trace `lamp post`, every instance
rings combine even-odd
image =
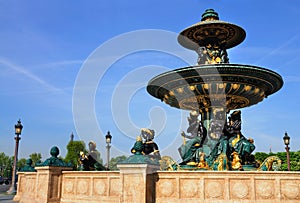
[[[111,137],[110,131],[108,131],[106,137],[105,135],[106,141],[107,146],[106,144],[107,152],[107,170],[109,170],[109,164],[110,152],[111,144],[110,146],[111,142],[112,136]]]
[[[286,151],[287,161],[288,171],[290,171],[290,159],[289,148],[290,150],[289,146],[290,142],[290,138],[287,133],[286,131],[285,134],[283,138],[284,142],[284,144],[287,146],[285,147]]]
[[[16,176],[17,170],[18,154],[19,140],[22,138],[20,137],[23,127],[21,123],[20,118],[15,126],[15,135],[16,135],[14,139],[16,140],[15,146],[14,159],[13,166],[12,179],[12,183],[10,188],[7,193],[11,194],[15,194],[16,192],[16,181],[17,183]]]

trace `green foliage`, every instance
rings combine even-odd
[[[270,157],[270,155],[264,152],[256,152],[254,155],[256,160],[260,162],[261,164],[269,155]]]
[[[124,154],[123,156],[118,156],[114,158],[111,159],[109,163],[109,169],[112,171],[120,170],[117,168],[117,163],[126,159],[127,158]]]
[[[1,176],[6,177],[11,177],[12,175],[13,158],[14,157],[10,157],[8,156],[4,154],[6,153],[1,152],[0,155],[0,168]]]
[[[64,160],[67,163],[71,163],[74,167],[74,169],[76,169],[78,164],[78,160],[80,156],[80,152],[83,151],[85,153],[87,153],[85,146],[85,143],[82,141],[70,141],[67,146],[67,154]]]
[[[32,166],[35,166],[37,164],[35,163],[40,163],[41,161],[42,156],[41,155],[40,153],[33,153],[28,156],[32,159]]]
[[[269,153],[269,154],[262,152],[256,152],[254,155],[256,160],[262,162],[269,156],[276,156],[282,160],[281,170],[283,171],[287,171],[288,170],[287,157],[287,153],[285,152]],[[300,171],[300,151],[296,151],[298,152],[290,152],[290,165],[291,171]]]
[[[17,170],[21,169],[22,168],[26,165],[26,159],[24,158],[22,158],[18,160],[17,166]]]

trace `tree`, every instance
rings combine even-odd
[[[69,163],[69,162],[73,165],[74,169],[77,169],[78,161],[78,160],[80,156],[80,152],[83,151],[85,153],[87,153],[85,146],[85,143],[82,141],[70,141],[67,146],[67,154],[64,160],[65,162]]]
[[[17,166],[17,170],[19,170],[25,166],[26,164],[26,159],[24,158],[22,158],[18,160]]]
[[[123,156],[118,156],[114,158],[111,158],[110,162],[109,163],[109,169],[112,171],[119,170],[117,167],[117,163],[122,161],[126,159],[127,158],[124,154]]]
[[[253,155],[255,156],[255,160],[259,161],[261,164],[269,155],[270,157],[270,155],[264,152],[257,152]]]
[[[282,161],[281,166],[281,170],[283,171],[287,171],[288,169],[287,159],[287,155],[286,152],[269,153],[269,154],[262,152],[258,152],[253,155],[255,155],[255,159],[261,162],[262,163],[267,157],[272,156],[276,156]],[[290,154],[290,167],[291,171],[300,171],[300,151],[295,152],[291,151]]]
[[[14,157],[10,157],[5,154],[6,153],[1,152],[0,155],[0,162],[1,176],[6,177],[11,177],[12,175],[13,158]]]
[[[42,161],[41,160],[42,157],[40,153],[33,153],[28,156],[30,157],[32,161],[32,165],[35,166],[37,162],[38,163]]]

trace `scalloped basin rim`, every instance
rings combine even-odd
[[[154,80],[161,77],[161,76],[168,75],[174,73],[178,73],[190,70],[193,71],[203,68],[208,69],[214,69],[218,70],[218,68],[237,68],[242,69],[255,70],[272,74],[276,76],[282,80],[282,77],[277,73],[273,71],[266,68],[261,67],[252,65],[234,64],[210,64],[208,65],[198,65],[185,67],[172,70],[162,73],[156,76],[150,80],[148,84],[149,84]]]

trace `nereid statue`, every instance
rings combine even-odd
[[[206,154],[207,150],[204,149],[211,146],[206,146],[207,131],[200,120],[198,118],[199,114],[193,110],[188,118],[189,126],[187,131],[191,135],[186,135],[183,131],[182,134],[184,141],[183,145],[178,149],[182,160],[181,166],[185,165],[194,166],[200,168],[209,168],[213,170],[243,170],[243,165],[256,165],[255,159],[251,154],[255,148],[253,138],[246,139],[241,132],[241,111],[234,111],[228,118],[228,122],[226,122],[226,118],[223,118],[223,112],[221,111],[215,110],[214,120],[211,121],[209,131],[208,129],[210,139],[216,140],[216,145],[211,150],[209,154]],[[189,140],[185,141],[187,137]]]
[[[188,117],[189,126],[187,130],[187,132],[191,134],[189,135],[188,135],[183,132],[181,134],[184,140],[183,144],[178,150],[182,159],[182,163],[179,165],[196,165],[200,160],[200,153],[204,152],[203,151],[202,148],[207,135],[207,131],[200,120],[198,118],[199,114],[195,111],[191,111],[190,116],[191,117]],[[186,139],[187,138],[190,140],[186,141]]]
[[[78,170],[85,171],[92,171],[96,170],[99,171],[106,170],[104,166],[100,163],[100,154],[96,148],[96,144],[94,141],[90,141],[88,145],[89,147],[89,151],[86,155],[82,150],[80,153],[79,161],[79,165]]]
[[[149,156],[151,158],[157,159],[161,159],[161,157],[159,151],[158,146],[153,140],[155,136],[155,131],[150,129],[144,128],[143,129],[142,127],[140,136],[138,136],[134,145],[131,151],[134,154],[139,155],[141,154]],[[143,140],[144,138],[144,142]]]

